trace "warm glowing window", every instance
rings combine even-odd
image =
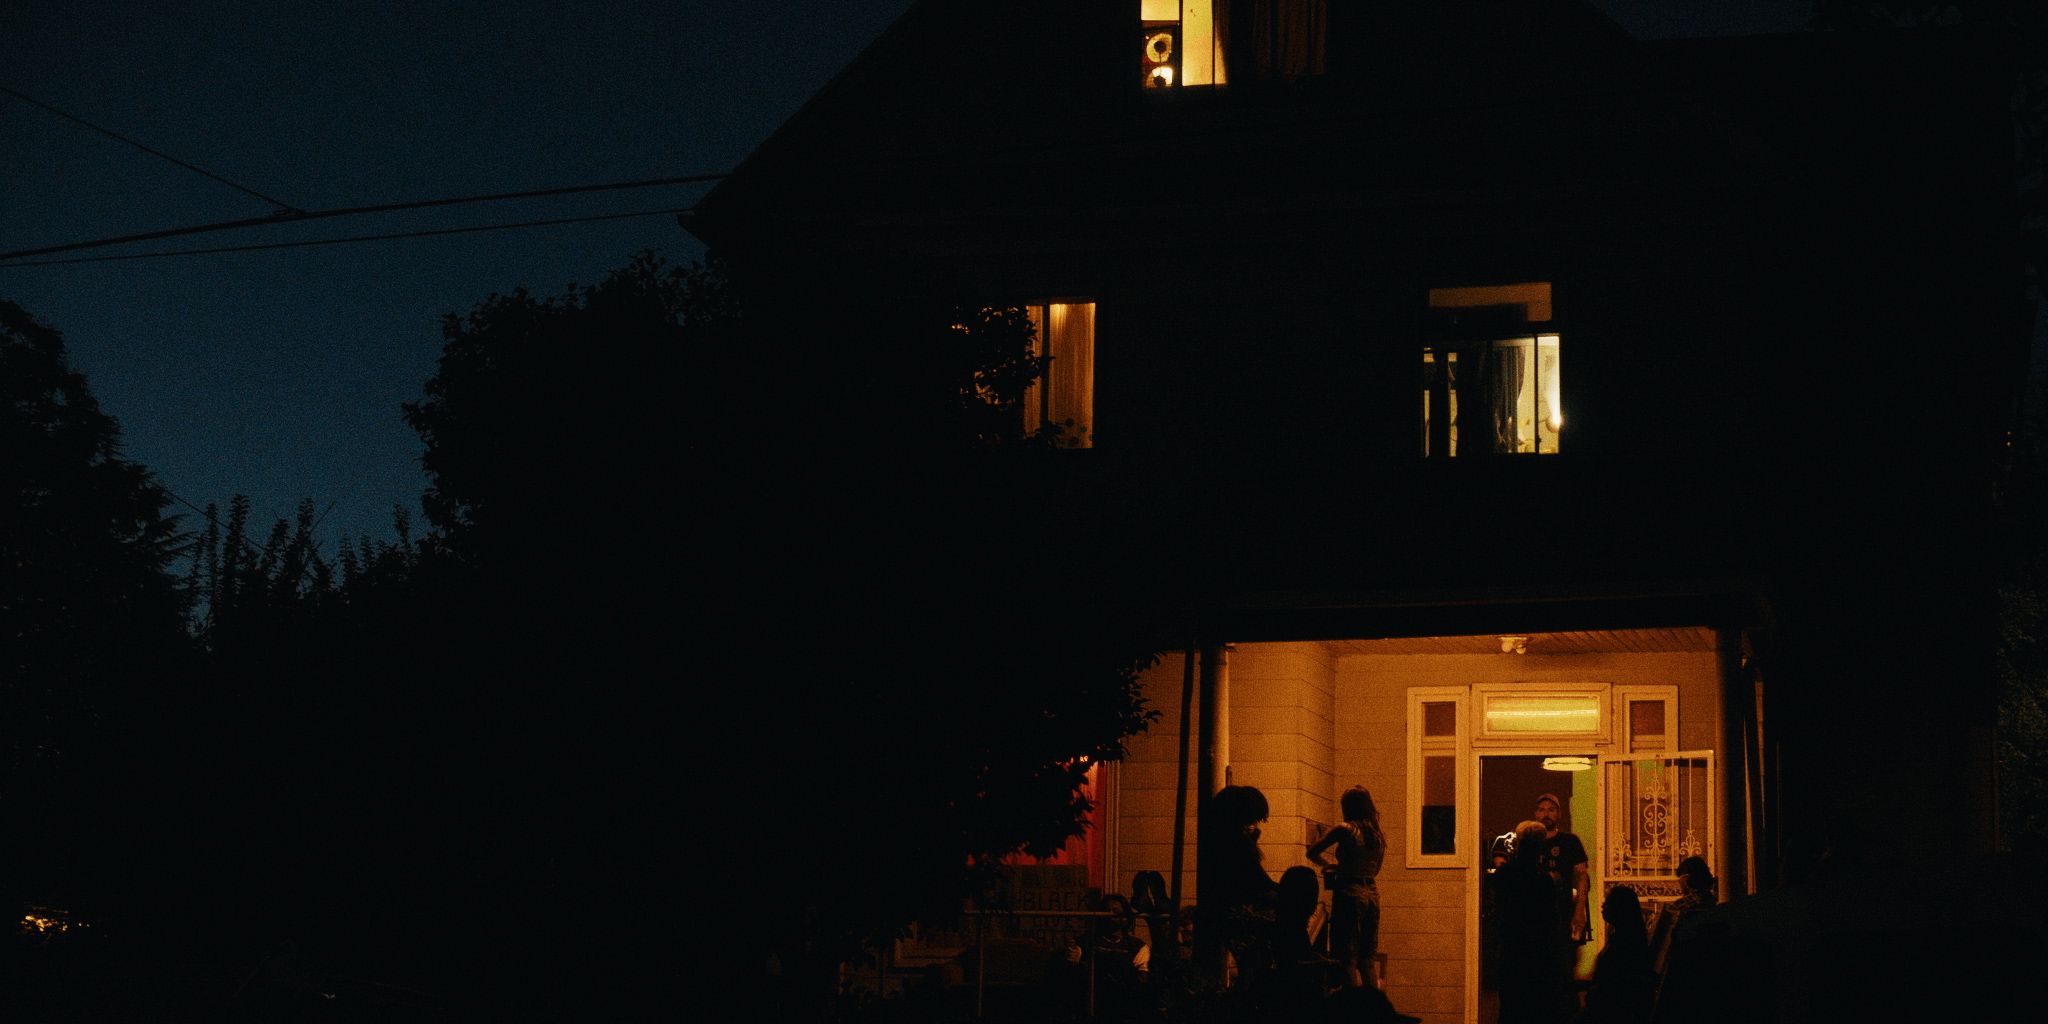
[[[1478,684],[1473,689],[1479,705],[1478,741],[1506,740],[1542,737],[1573,737],[1600,741],[1607,736],[1606,707],[1608,688],[1599,684],[1571,684],[1532,689],[1522,684]]]
[[[1095,302],[1046,302],[1025,307],[1036,330],[1033,353],[1050,356],[1042,378],[1030,386],[1023,399],[1025,432],[1034,434],[1048,424],[1058,425],[1057,443],[1061,447],[1092,447],[1093,431]]]
[[[1221,41],[1215,25],[1211,0],[1140,0],[1140,13],[1143,43],[1142,68],[1145,88],[1166,88],[1178,86],[1206,86],[1224,83]]]
[[[1421,439],[1424,457],[1488,454],[1554,454],[1560,450],[1564,419],[1561,390],[1560,336],[1552,318],[1550,283],[1431,289],[1428,297],[1433,329],[1422,351]]]

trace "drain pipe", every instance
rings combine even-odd
[[[1196,829],[1196,877],[1201,878],[1206,861],[1213,861],[1213,837],[1206,827],[1211,799],[1223,785],[1229,785],[1228,702],[1228,645],[1212,643],[1202,646],[1199,704],[1200,726]],[[1195,967],[1198,973],[1221,982],[1225,976],[1225,960],[1220,931],[1213,912],[1202,912],[1198,898],[1195,943]]]

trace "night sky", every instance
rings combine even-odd
[[[909,0],[805,0],[701,2],[217,2],[83,0],[0,4],[0,85],[228,180],[224,184],[23,101],[0,93],[0,252],[268,215],[275,207],[250,192],[309,211],[729,171],[909,5]],[[417,399],[440,351],[439,318],[520,286],[544,296],[597,280],[645,247],[682,262],[703,255],[668,215],[375,242],[126,260],[104,257],[685,208],[709,186],[683,185],[317,220],[61,253],[0,264],[0,294],[64,333],[72,362],[123,427],[128,452],[176,496],[199,506],[248,493],[259,528],[309,497],[324,514],[319,533],[328,554],[337,535],[388,537],[394,503],[418,515],[420,441],[400,418],[399,403]],[[1598,5],[1641,38],[1797,30],[1810,14],[1806,0],[1607,0]],[[21,267],[20,262],[85,258],[97,261]]]

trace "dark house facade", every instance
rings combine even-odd
[[[1991,41],[1965,35],[1789,36],[1641,43],[1573,1],[1411,4],[1090,2],[917,4],[683,222],[742,271],[753,338],[845,337],[839,327],[957,299],[1030,308],[1053,366],[1026,416],[1070,423],[1065,449],[972,472],[1020,474],[1089,559],[1150,583],[1161,618],[1182,629],[1148,684],[1163,721],[1097,777],[1101,835],[1084,851],[1091,887],[1129,892],[1136,872],[1159,869],[1200,900],[1192,828],[1174,850],[1175,761],[1192,749],[1196,796],[1232,780],[1269,793],[1268,869],[1295,864],[1353,783],[1372,788],[1387,826],[1383,984],[1396,1006],[1434,1022],[1484,1019],[1478,902],[1484,840],[1525,815],[1535,792],[1560,789],[1595,861],[1597,889],[1628,881],[1654,900],[1675,894],[1675,860],[1707,855],[1727,897],[1777,892],[1850,847],[1905,865],[1973,862],[1994,852],[1992,511],[2033,321],[2017,260],[2005,62]],[[875,336],[816,355],[821,380],[883,379],[854,395],[815,383],[821,406],[886,418],[899,393],[874,369],[918,357]],[[1920,965],[1933,921],[1902,911],[1870,945]],[[1185,657],[1200,680],[1188,738],[1177,729]],[[1544,772],[1544,758],[1586,757],[1590,771]]]

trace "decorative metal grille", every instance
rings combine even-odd
[[[1712,795],[1711,760],[1706,757],[1646,757],[1609,760],[1605,763],[1606,877],[1611,881],[1674,876],[1677,864],[1690,855],[1712,859]]]

